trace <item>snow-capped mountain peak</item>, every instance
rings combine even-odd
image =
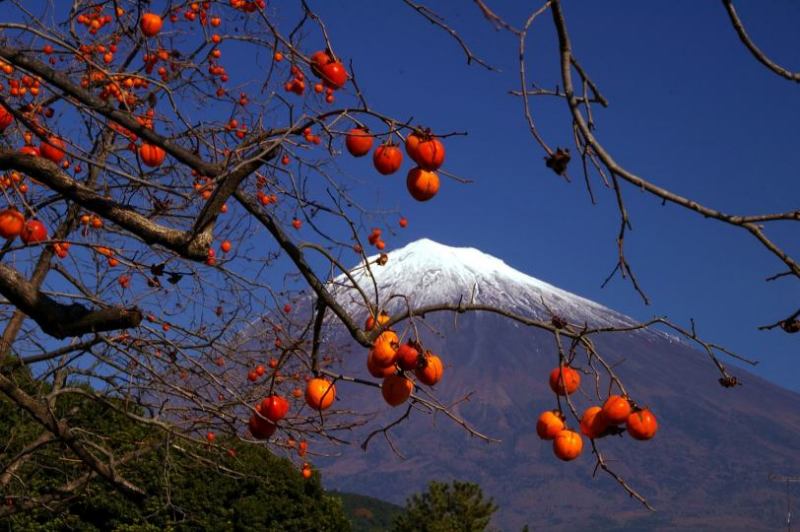
[[[392,312],[406,305],[397,297],[387,304],[382,303],[394,295],[405,295],[415,308],[440,303],[471,302],[490,305],[529,316],[545,319],[550,318],[547,308],[575,323],[587,323],[597,326],[629,324],[632,320],[604,306],[559,288],[514,269],[501,260],[474,248],[447,246],[425,238],[388,253],[388,262],[382,266],[375,264],[376,256],[369,257],[369,269],[362,263],[351,271],[352,276],[367,296],[374,302],[373,277],[379,290],[379,305]],[[343,274],[336,279],[337,297],[351,305],[364,306],[363,299],[355,291],[346,287],[352,284]]]

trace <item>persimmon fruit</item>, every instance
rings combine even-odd
[[[40,156],[40,151],[38,147],[29,145],[25,145],[18,150],[20,154],[28,155],[36,157]]]
[[[443,375],[443,365],[441,359],[437,355],[427,352],[424,356],[424,360],[420,366],[416,368],[415,373],[418,380],[430,386],[437,384],[441,379]]]
[[[272,422],[276,422],[285,417],[289,410],[289,402],[284,397],[274,394],[265,398],[261,403],[261,414]]]
[[[25,220],[23,215],[17,210],[13,208],[8,208],[0,211],[0,237],[7,239],[12,239],[20,235],[25,225]]]
[[[397,351],[397,363],[400,368],[407,371],[415,370],[419,363],[419,352],[413,344],[409,343],[405,343],[400,345]]]
[[[591,439],[595,439],[601,436],[609,425],[602,414],[602,407],[598,406],[593,406],[586,409],[580,421],[580,428],[582,433]]]
[[[399,340],[395,332],[388,330],[380,334],[373,344],[372,352],[375,363],[381,366],[387,366],[392,364],[396,361]]]
[[[22,241],[26,244],[38,243],[47,239],[48,237],[46,226],[41,221],[34,219],[30,219],[25,222],[25,224],[19,235]]]
[[[56,163],[60,163],[65,157],[65,153],[64,149],[65,145],[64,141],[57,137],[53,136],[49,136],[45,141],[41,143],[39,149],[41,156]]]
[[[537,433],[542,440],[553,440],[560,432],[566,428],[563,416],[558,410],[549,410],[542,413],[537,420],[536,429]]]
[[[336,393],[334,384],[323,378],[314,378],[308,381],[306,389],[305,398],[307,403],[312,409],[319,410],[324,410],[330,407],[334,402]]]
[[[365,322],[365,330],[370,331],[374,329],[378,325],[383,325],[388,322],[390,318],[389,314],[384,311],[380,311],[378,315],[377,319],[372,315],[368,316]]]
[[[416,147],[416,158],[415,160],[420,167],[427,170],[434,171],[441,167],[444,161],[445,155],[445,149],[443,143],[435,137],[431,137],[426,139],[421,140]]]
[[[256,414],[252,414],[248,422],[248,427],[252,435],[255,439],[262,440],[268,439],[273,435],[277,428],[277,426],[266,419],[260,417]]]
[[[656,418],[649,409],[636,409],[628,415],[626,423],[628,432],[634,439],[641,440],[648,440],[654,437],[658,429],[658,424]]]
[[[143,34],[149,37],[156,36],[161,30],[163,26],[163,19],[157,14],[148,12],[143,15],[141,19],[140,26]]]
[[[401,167],[403,157],[402,152],[397,145],[390,143],[383,143],[373,152],[373,165],[380,174],[385,175],[390,175],[394,173]]]
[[[407,179],[407,189],[412,197],[418,201],[422,202],[430,200],[438,193],[440,186],[440,181],[438,176],[435,172],[426,170],[419,167],[415,167],[408,172]]]
[[[139,154],[144,165],[151,167],[159,167],[164,161],[166,157],[166,152],[160,146],[144,143],[139,149]]]
[[[559,432],[553,441],[555,455],[560,459],[564,461],[570,461],[575,459],[581,454],[583,446],[583,441],[581,437],[577,432],[567,429]]]
[[[611,395],[605,402],[602,409],[602,415],[609,424],[618,425],[626,422],[631,412],[631,404],[627,398],[617,395]]]
[[[373,377],[378,378],[384,378],[396,372],[396,367],[392,364],[384,366],[377,363],[372,350],[370,350],[367,359],[367,367],[368,371]]]
[[[347,135],[345,141],[346,148],[351,155],[355,157],[361,157],[370,152],[374,142],[374,137],[364,128],[357,127],[350,130]]]
[[[339,61],[335,61],[327,51],[321,50],[311,55],[311,65],[312,72],[319,77],[332,89],[339,89],[344,86],[348,78],[348,74],[343,64]]]
[[[384,378],[381,389],[384,400],[392,407],[396,407],[403,403],[409,398],[413,388],[413,382],[409,379],[402,375],[392,374]]]
[[[567,365],[554,368],[551,372],[549,378],[549,384],[554,393],[561,396],[573,394],[580,387],[580,373]]]
[[[14,119],[13,115],[4,107],[0,104],[0,132],[2,132],[7,128],[13,123]]]

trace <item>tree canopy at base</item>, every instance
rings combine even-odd
[[[414,495],[407,500],[405,511],[396,517],[390,529],[394,532],[419,532],[482,531],[486,529],[493,514],[498,508],[491,498],[485,501],[480,486],[476,483],[455,481],[451,483],[432,481],[424,493]]]
[[[174,439],[159,430],[149,430],[110,407],[105,408],[98,402],[69,395],[53,401],[53,412],[57,419],[67,419],[76,430],[102,438],[103,442],[127,459],[118,466],[119,472],[146,491],[138,500],[125,496],[106,482],[95,482],[86,476],[76,457],[60,442],[40,439],[40,428],[7,400],[0,397],[0,433],[10,435],[4,457],[31,457],[0,462],[0,480],[3,484],[4,501],[0,509],[0,530],[31,531],[81,530],[86,531],[292,530],[323,530],[338,531],[350,529],[339,498],[323,492],[317,473],[306,480],[289,460],[275,456],[262,446],[234,444],[232,440],[218,440],[205,446]],[[26,389],[35,385],[25,370],[18,369],[11,375]],[[66,487],[74,488],[74,496],[60,500],[54,497]],[[37,454],[24,454],[35,445],[42,446]],[[30,507],[25,511],[12,511],[16,505]],[[84,384],[85,393],[91,393],[93,388]]]

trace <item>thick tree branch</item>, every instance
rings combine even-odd
[[[118,307],[112,307],[96,310],[89,309],[79,304],[68,305],[57,302],[37,289],[13,268],[0,264],[0,293],[4,296],[18,309],[26,314],[38,324],[44,332],[59,339],[91,333],[137,327],[143,318],[141,311],[136,308],[127,309]]]
[[[94,95],[90,92],[73,83],[68,76],[51,68],[44,63],[30,57],[21,51],[0,45],[0,57],[13,65],[36,75],[73,97],[80,103],[130,130],[146,141],[162,146],[167,152],[181,162],[193,168],[205,176],[216,177],[224,171],[224,167],[220,165],[207,163],[194,153],[165,138],[139,123],[131,114],[117,109],[110,103]]]
[[[0,361],[4,360],[11,351],[11,346],[20,331],[26,315],[17,309],[4,329],[0,343]],[[51,246],[44,246],[41,251],[29,281],[32,287],[38,290],[41,286],[50,269],[54,251]],[[73,203],[66,210],[65,220],[58,226],[53,235],[53,240],[59,240],[67,237],[77,224],[80,207]],[[95,155],[95,159],[102,164],[106,161],[114,135],[111,130],[107,129],[94,141],[92,151]],[[91,185],[95,183],[100,172],[100,165],[90,165],[87,183]]]
[[[162,226],[131,209],[101,195],[85,185],[72,179],[56,165],[46,159],[12,152],[0,152],[0,170],[14,169],[31,176],[68,199],[124,228],[139,237],[147,244],[159,244],[187,258],[194,260],[206,260],[211,239],[210,229],[193,237],[192,233]]]
[[[265,149],[260,150],[249,159],[239,165],[222,178],[220,183],[215,188],[211,196],[202,209],[195,222],[192,232],[194,234],[201,234],[211,230],[221,210],[222,206],[231,196],[241,183],[245,179],[268,161],[274,159],[278,153],[280,144],[278,140]]]

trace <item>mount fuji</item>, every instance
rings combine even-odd
[[[401,417],[406,407],[387,407],[374,388],[344,383],[337,384],[338,407],[374,411],[374,418],[347,436],[353,444],[334,447],[331,458],[318,460],[327,488],[360,493],[398,503],[433,480],[466,480],[478,482],[500,507],[492,523],[503,530],[518,530],[527,523],[531,528],[625,530],[683,528],[697,530],[774,529],[785,525],[787,501],[783,486],[770,481],[769,473],[800,474],[800,396],[737,368],[731,370],[744,384],[730,389],[720,387],[716,370],[705,354],[668,333],[646,330],[595,336],[595,346],[622,379],[632,398],[656,412],[660,427],[656,439],[641,443],[626,436],[605,438],[598,442],[609,464],[657,509],[652,513],[630,498],[607,473],[593,471],[596,464],[587,440],[582,457],[565,464],[553,456],[551,443],[539,440],[534,429],[539,412],[556,406],[546,378],[559,359],[553,334],[487,312],[439,312],[417,318],[416,327],[426,346],[441,356],[445,365],[444,378],[435,388],[436,396],[482,433],[501,441],[487,444],[442,415],[413,408],[410,417],[387,434],[402,459],[382,436],[371,440],[365,452],[358,445],[369,433]],[[491,305],[530,317],[549,319],[553,312],[573,323],[594,326],[630,325],[638,321],[515,270],[498,259],[471,248],[455,248],[424,239],[390,252],[385,266],[360,264],[349,273],[368,298],[391,313],[405,308],[464,301]],[[328,341],[350,346],[341,370],[370,380],[365,365],[366,353],[341,328],[328,331]],[[346,276],[339,276],[332,284],[336,298],[360,318],[368,314],[362,297]],[[579,412],[598,401],[592,379],[587,377],[581,390],[573,396]],[[394,328],[409,336],[406,322]],[[586,367],[586,356],[578,357],[576,365]],[[600,394],[607,392],[607,381],[600,381]]]
[[[549,309],[561,316],[569,317],[573,323],[588,323],[594,326],[617,326],[632,325],[634,321],[604,306],[561,289],[511,268],[501,260],[473,248],[456,248],[443,245],[428,239],[421,239],[388,254],[390,260],[383,266],[372,266],[368,271],[363,264],[351,271],[352,277],[368,296],[373,295],[372,276],[383,300],[394,294],[405,294],[414,308],[445,302],[457,302],[459,298],[476,303],[494,306],[529,317],[549,319]],[[350,305],[361,303],[354,290],[343,289],[351,295]],[[384,310],[398,310],[403,304],[399,300]],[[335,284],[347,287],[347,278],[340,276]],[[368,262],[374,262],[378,256],[368,257]]]

